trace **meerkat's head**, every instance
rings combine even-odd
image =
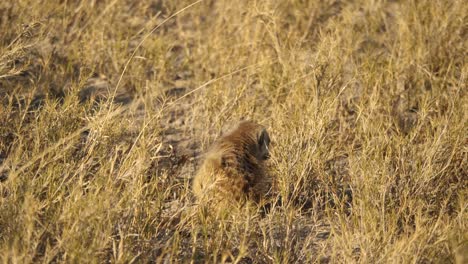
[[[267,160],[270,156],[269,145],[270,147],[270,138],[268,133],[264,127],[254,122],[250,121],[243,121],[238,124],[236,129],[232,132],[232,136],[237,134],[244,139],[239,142],[246,142],[251,152],[258,160],[262,161]]]

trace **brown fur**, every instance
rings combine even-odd
[[[241,121],[234,130],[224,135],[216,141],[207,153],[204,161],[194,179],[193,184],[193,191],[195,195],[200,202],[207,201],[218,203],[237,204],[242,204],[247,200],[252,200],[257,203],[261,202],[270,190],[271,186],[271,181],[265,171],[264,162],[269,156],[268,147],[270,141],[269,136],[264,127],[256,123],[249,121]]]

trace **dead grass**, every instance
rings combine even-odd
[[[467,98],[468,5],[463,1],[199,1],[40,1],[21,0],[0,2],[0,225],[0,258],[4,263],[53,262],[87,262],[302,263],[466,263],[468,256]],[[281,201],[266,213],[248,208],[220,219],[210,218],[195,204],[189,187],[203,150],[226,128],[242,118],[253,119],[267,126],[274,144],[270,165],[273,175],[278,178]]]

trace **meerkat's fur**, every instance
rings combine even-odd
[[[219,138],[212,146],[206,154],[205,158],[200,168],[193,181],[193,192],[199,202],[204,202],[209,201],[219,205],[219,203],[225,204],[242,204],[249,200],[259,203],[265,198],[271,187],[271,181],[264,168],[264,161],[269,158],[269,149],[270,139],[269,135],[264,127],[256,123],[249,121],[242,121],[231,131]]]

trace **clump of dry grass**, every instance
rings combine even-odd
[[[0,258],[5,262],[237,262],[241,263],[340,262],[447,262],[464,263],[468,257],[467,168],[467,42],[468,6],[462,1],[207,1],[70,1],[60,2],[20,0],[0,2],[0,232]],[[197,207],[190,191],[190,184],[203,150],[228,126],[242,118],[252,119],[267,126],[273,141],[271,171],[278,178],[281,201],[272,205],[268,212],[246,208],[241,212],[214,219]]]

